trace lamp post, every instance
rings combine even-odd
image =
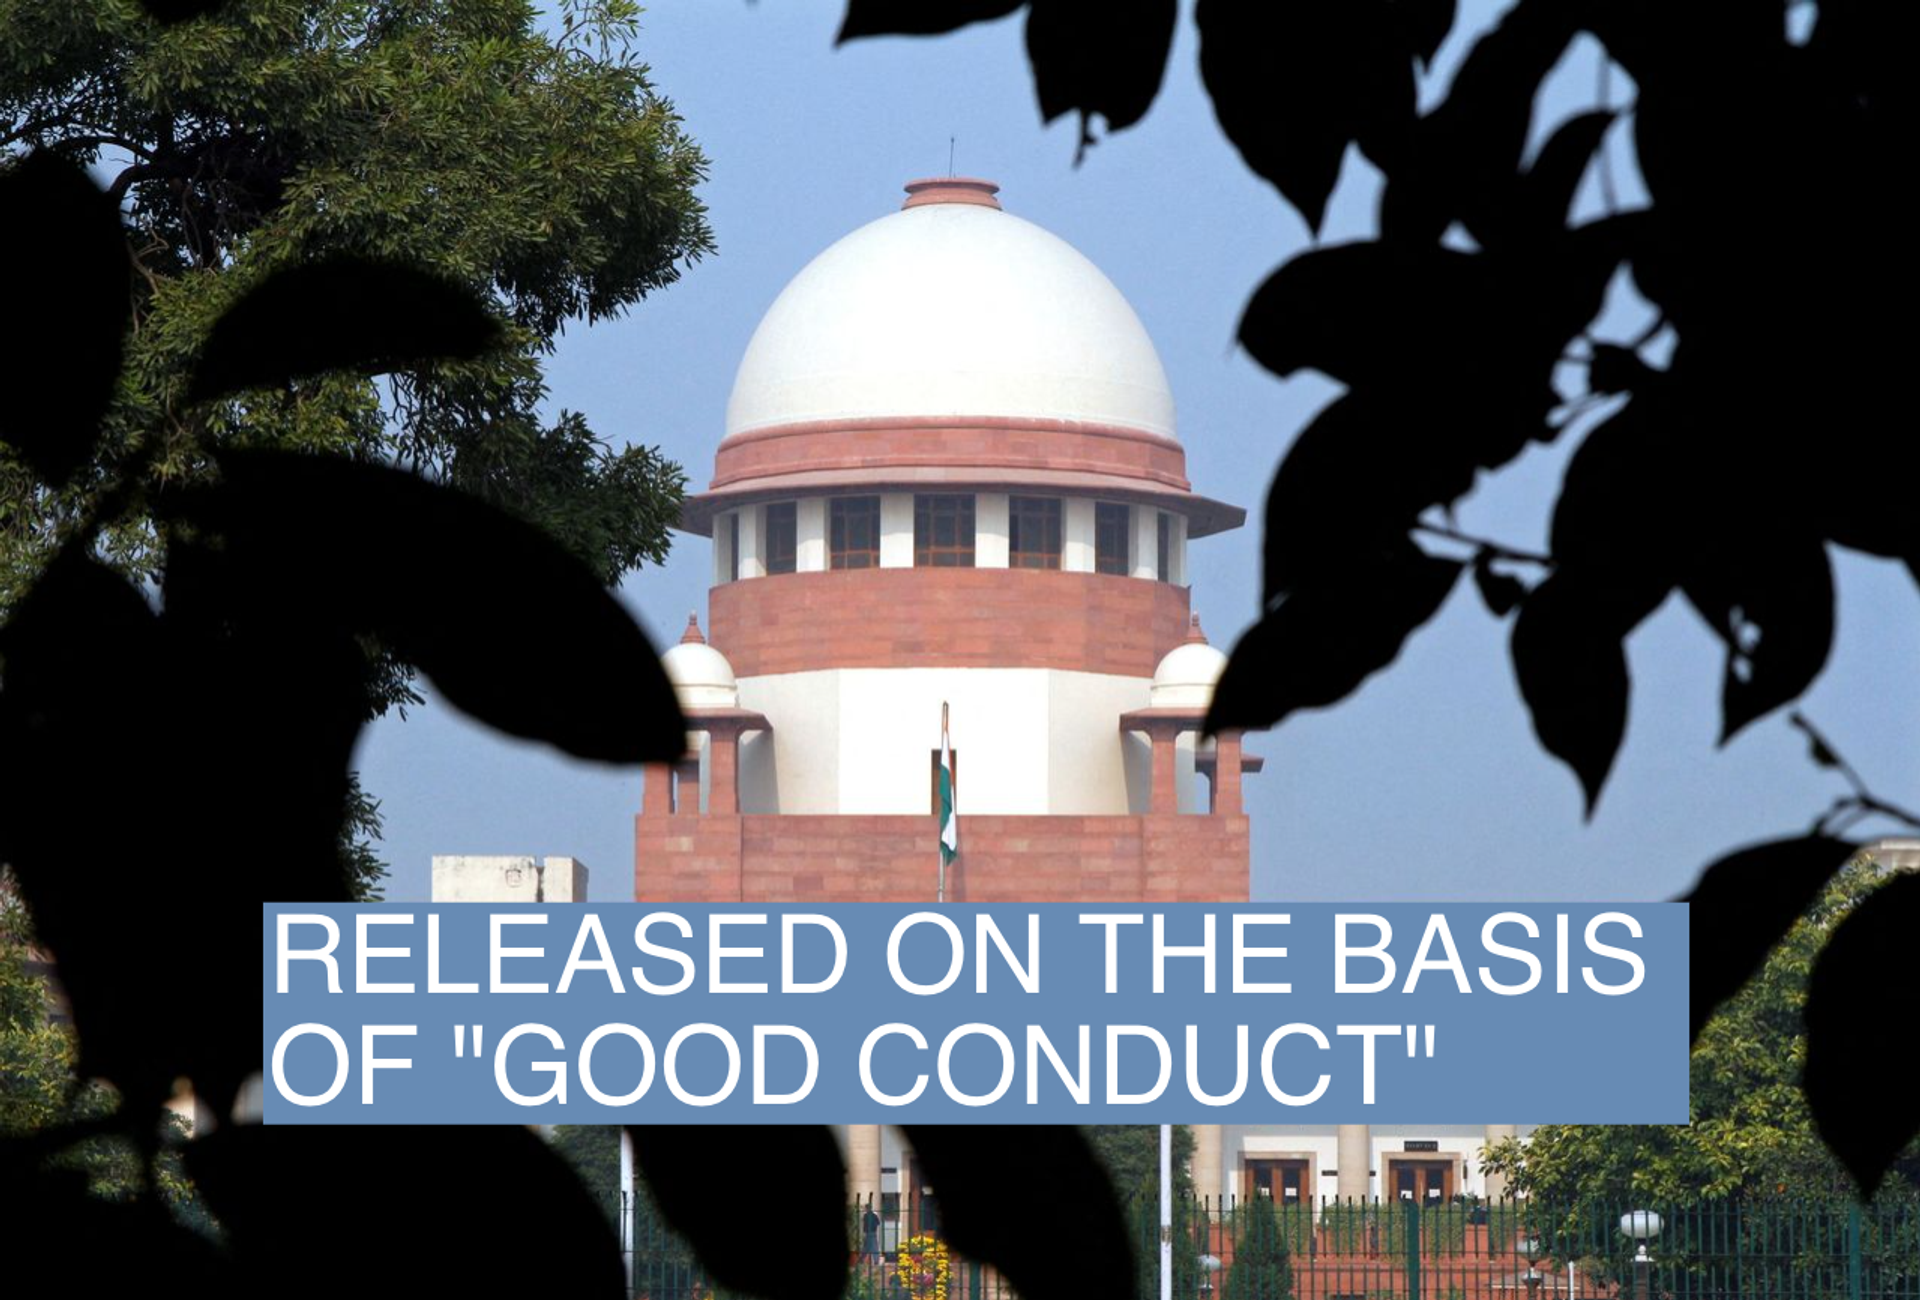
[[[1638,1243],[1636,1253],[1633,1259],[1634,1289],[1636,1300],[1651,1300],[1650,1273],[1652,1260],[1647,1243],[1660,1232],[1664,1222],[1658,1214],[1648,1210],[1635,1210],[1623,1215],[1620,1220],[1620,1229],[1624,1234]]]
[[[1198,1291],[1203,1299],[1213,1296],[1215,1289],[1214,1276],[1222,1266],[1222,1261],[1218,1256],[1209,1253],[1200,1255],[1198,1262],[1202,1272]]]
[[[1537,1238],[1529,1236],[1521,1243],[1527,1257],[1527,1269],[1521,1277],[1527,1292],[1528,1300],[1535,1300],[1543,1283],[1543,1276],[1536,1267],[1536,1259],[1539,1243]]]

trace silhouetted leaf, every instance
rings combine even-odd
[[[1869,894],[1836,927],[1812,967],[1804,1011],[1806,1028],[1805,1093],[1821,1137],[1854,1177],[1863,1199],[1873,1196],[1889,1166],[1920,1130],[1920,1093],[1900,1071],[1888,1069],[1887,1049],[1920,1022],[1920,988],[1911,977],[1914,935],[1920,932],[1920,876],[1902,873]]]
[[[217,1218],[232,1226],[232,1248],[247,1294],[321,1298],[459,1296],[619,1297],[626,1294],[619,1247],[606,1214],[563,1160],[532,1132],[522,1127],[277,1125],[226,1127],[186,1147],[186,1166]]]
[[[665,1220],[692,1245],[715,1280],[728,1289],[777,1300],[838,1300],[847,1286],[849,1254],[845,1170],[830,1130],[819,1126],[708,1126],[630,1126],[636,1161]],[[779,1170],[778,1188],[764,1188],[761,1202],[742,1198],[739,1170],[753,1167]]]
[[[274,272],[226,311],[211,331],[196,368],[190,399],[203,400],[251,387],[279,385],[294,378],[330,370],[350,370],[369,374],[416,365],[431,360],[476,357],[497,341],[500,328],[471,290],[411,266],[337,255]]]
[[[1456,220],[1484,247],[1494,248],[1512,225],[1512,211],[1537,90],[1579,27],[1583,14],[1578,6],[1548,3],[1515,5],[1468,50],[1443,101],[1414,124],[1412,142],[1401,165],[1392,170],[1379,207],[1382,240],[1414,246],[1430,245]]]
[[[1415,385],[1457,358],[1470,360],[1472,346],[1432,327],[1457,309],[1492,316],[1493,306],[1481,306],[1491,285],[1483,261],[1457,250],[1372,243],[1353,243],[1311,249],[1280,266],[1249,300],[1239,326],[1238,339],[1258,363],[1282,378],[1311,367],[1354,386],[1380,387],[1408,382],[1407,370],[1417,369]]]
[[[1409,634],[1434,616],[1464,567],[1460,562],[1429,556],[1403,536],[1395,546],[1374,554],[1369,562],[1334,576],[1304,582],[1241,637],[1218,684],[1206,724],[1209,734],[1224,728],[1259,728],[1276,725],[1297,709],[1325,706],[1345,698],[1368,677],[1394,660]]]
[[[1431,31],[1412,38],[1394,21],[1407,6],[1365,0],[1329,5],[1268,6],[1224,0],[1200,0],[1195,17],[1201,33],[1201,71],[1219,123],[1250,168],[1273,183],[1315,230],[1320,225],[1348,143],[1356,142],[1378,166],[1390,171],[1398,164],[1411,136],[1414,112],[1413,43],[1425,40]],[[1433,16],[1408,13],[1406,18],[1433,26]]]
[[[64,485],[91,456],[120,369],[131,298],[129,257],[117,209],[79,167],[41,150],[16,161],[0,156],[0,246],[9,250],[8,284],[0,313],[0,350],[13,376],[0,395],[0,435],[47,484]]]
[[[128,978],[126,962],[150,941],[154,919],[179,911],[179,880],[162,865],[187,860],[176,827],[187,811],[193,773],[175,754],[135,769],[141,755],[154,755],[173,731],[167,649],[157,617],[128,582],[71,544],[52,561],[0,630],[4,686],[0,697],[0,859],[12,864],[41,940],[56,956],[79,1038],[79,1073],[112,1079],[134,1108],[164,1101],[182,1068],[175,1044],[193,1010],[170,982]],[[138,775],[100,786],[104,763]]]
[[[1435,246],[1359,243],[1311,249],[1281,266],[1255,293],[1242,317],[1238,337],[1257,362],[1283,377],[1311,367],[1343,381],[1373,404],[1396,407],[1423,439],[1420,475],[1451,486],[1471,481],[1472,469],[1504,466],[1530,443],[1554,435],[1546,416],[1560,402],[1549,384],[1553,366],[1565,344],[1596,311],[1629,227],[1594,224],[1567,235],[1555,253],[1568,264],[1549,291],[1533,258],[1498,259]]]
[[[1827,551],[1819,538],[1783,529],[1779,520],[1769,519],[1716,539],[1718,544],[1698,552],[1689,565],[1681,590],[1728,647],[1722,692],[1722,745],[1753,720],[1801,695],[1825,666],[1834,632],[1834,593]]]
[[[1026,1300],[1079,1300],[1095,1296],[1118,1297],[1134,1294],[1134,1265],[1126,1222],[1104,1170],[1078,1128],[1067,1126],[913,1126],[904,1129],[929,1186],[938,1194],[943,1235],[961,1255],[999,1268],[1011,1289]],[[1008,1212],[1009,1189],[1045,1189],[1045,1231],[1038,1231],[1031,1215]]]
[[[1626,630],[1575,568],[1559,568],[1528,595],[1513,625],[1511,651],[1516,679],[1542,747],[1574,769],[1585,793],[1586,815],[1590,818],[1625,731],[1630,678],[1622,641]]]
[[[220,454],[223,485],[184,494],[174,511],[225,538],[226,579],[237,602],[318,627],[372,635],[427,674],[451,703],[508,734],[544,741],[578,757],[620,764],[680,756],[684,731],[670,686],[640,628],[583,564],[540,531],[474,498],[395,469],[322,457],[231,451]]]
[[[942,34],[975,22],[997,19],[1012,13],[1025,0],[848,0],[845,18],[836,37],[836,43],[872,36]]]
[[[1668,428],[1658,419],[1662,407],[1657,394],[1640,393],[1602,424],[1590,430],[1568,464],[1551,522],[1550,549],[1557,562],[1579,570],[1578,583],[1597,616],[1624,636],[1656,609],[1672,590],[1699,541],[1704,518],[1698,510],[1696,490],[1704,483],[1705,467],[1690,440],[1693,430]]]
[[[1504,617],[1518,607],[1527,595],[1527,589],[1517,578],[1493,570],[1490,556],[1483,551],[1476,555],[1473,564],[1473,575],[1476,587],[1488,610],[1496,617]]]
[[[1424,63],[1429,63],[1453,27],[1456,7],[1455,0],[1392,0],[1391,9],[1406,37],[1411,51]]]
[[[125,1288],[130,1275],[159,1284],[148,1289],[201,1300],[246,1296],[224,1251],[152,1202],[114,1201],[89,1191],[87,1169],[29,1163],[14,1136],[0,1137],[0,1221],[6,1222],[9,1241],[28,1247],[42,1263],[34,1267],[46,1289],[65,1295],[104,1295]]]
[[[1719,1005],[1742,989],[1776,944],[1813,905],[1827,881],[1857,851],[1860,845],[1819,834],[1749,845],[1710,864],[1681,901],[1691,904],[1690,1033],[1694,1041]]]
[[[1517,189],[1513,225],[1526,237],[1542,232],[1559,230],[1566,224],[1578,184],[1593,159],[1616,115],[1609,111],[1594,111],[1577,115],[1561,125],[1545,143]]]
[[[1592,345],[1587,386],[1593,393],[1607,395],[1631,392],[1643,387],[1655,374],[1632,349],[1613,344],[1597,343]]]
[[[1305,582],[1334,578],[1368,566],[1376,553],[1400,545],[1423,508],[1452,501],[1472,488],[1474,470],[1451,441],[1434,437],[1422,410],[1423,395],[1373,388],[1345,394],[1324,408],[1296,438],[1277,470],[1265,507],[1263,601],[1269,605]]]
[[[1083,150],[1091,140],[1089,121],[1095,113],[1104,117],[1109,130],[1123,129],[1139,121],[1149,109],[1163,79],[1177,11],[1176,0],[1031,0],[1024,34],[1043,120],[1050,122],[1070,110],[1080,113]]]

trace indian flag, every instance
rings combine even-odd
[[[957,820],[952,752],[948,727],[948,706],[943,702],[942,717],[940,759],[938,778],[939,812],[939,836],[941,863],[943,868],[951,863],[957,855]]]

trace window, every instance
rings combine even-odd
[[[975,563],[975,498],[971,495],[915,495],[914,562],[916,567],[972,567]]]
[[[792,502],[771,503],[765,507],[763,548],[765,557],[765,572],[770,575],[792,573],[796,571],[797,547],[796,503]]]
[[[1131,523],[1131,508],[1125,505],[1101,502],[1095,506],[1095,569],[1098,573],[1124,575],[1128,573],[1129,532]]]
[[[739,581],[740,575],[739,516],[736,511],[728,513],[728,537],[729,581]]]
[[[1159,512],[1157,516],[1156,556],[1157,562],[1156,574],[1159,580],[1170,583],[1173,579],[1170,567],[1171,555],[1171,517],[1165,512]]]
[[[834,498],[830,503],[830,569],[857,569],[878,567],[880,539],[880,499],[876,496]]]
[[[1009,568],[1058,569],[1061,563],[1061,502],[1056,498],[1009,497]]]

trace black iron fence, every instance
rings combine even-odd
[[[1552,1205],[1526,1200],[1495,1202],[1330,1201],[1314,1204],[1181,1200],[1173,1208],[1173,1293],[1177,1300],[1920,1300],[1920,1198],[1888,1194],[1865,1206],[1845,1199],[1708,1201],[1687,1205]],[[996,1272],[947,1248],[933,1202],[896,1209],[890,1201],[850,1205],[846,1223],[850,1300],[1016,1300]],[[730,1300],[642,1198],[626,1218],[635,1300]],[[1144,1200],[1128,1207],[1135,1254],[1135,1294],[1110,1300],[1156,1300],[1159,1295],[1159,1206]],[[1659,1219],[1638,1262],[1639,1241],[1623,1232],[1622,1216],[1649,1210]],[[1043,1207],[1009,1204],[1043,1233],[1048,1217]],[[609,1214],[619,1224],[621,1199],[609,1197]]]

